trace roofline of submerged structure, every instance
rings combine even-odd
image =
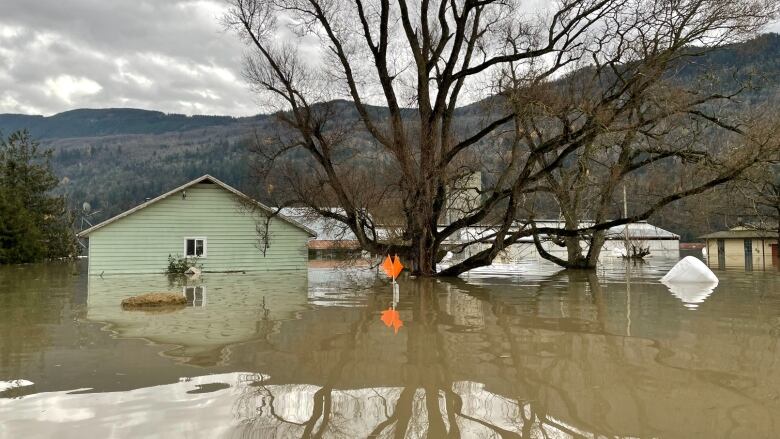
[[[86,237],[97,230],[171,196],[196,184],[208,181],[259,207],[263,210],[274,215],[275,210],[253,199],[229,185],[208,174],[204,175],[143,203],[78,233],[77,236],[81,238]],[[274,216],[306,232],[312,237],[318,236],[314,231],[302,224],[281,214],[277,213]]]
[[[750,239],[754,238],[759,239],[773,239],[778,237],[777,232],[766,230],[735,230],[719,231],[697,237],[700,239]]]

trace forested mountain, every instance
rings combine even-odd
[[[209,173],[240,189],[252,192],[247,175],[247,147],[250,137],[262,137],[273,130],[274,118],[268,115],[240,118],[225,116],[190,116],[135,109],[78,109],[47,117],[30,115],[0,114],[0,132],[7,134],[18,129],[26,129],[46,147],[53,150],[53,167],[61,182],[59,190],[64,191],[71,205],[80,209],[84,202],[90,203],[93,214],[89,219],[93,223],[118,213],[162,192],[203,174]],[[780,34],[766,34],[746,43],[724,48],[680,66],[674,74],[678,81],[688,81],[704,68],[712,69],[722,76],[724,81],[743,81],[749,78],[752,88],[742,96],[744,104],[760,101],[780,102]],[[484,112],[484,105],[477,103],[461,108],[459,124],[463,126],[479,122]],[[344,103],[343,112],[354,112],[348,103]],[[381,107],[372,109],[381,113]]]
[[[229,116],[206,116],[200,115],[190,116],[179,114],[168,114],[157,111],[123,108],[111,108],[109,109],[78,109],[64,112],[49,117],[17,114],[8,114],[0,115],[0,130],[6,132],[22,126],[28,129],[31,135],[39,139],[49,139],[79,137],[89,137],[122,134],[157,134],[174,131],[184,131],[209,127],[231,125],[239,120]]]

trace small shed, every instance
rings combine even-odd
[[[743,267],[747,269],[770,267],[776,265],[779,257],[777,232],[745,226],[739,226],[725,231],[720,231],[701,236],[706,241],[707,262],[710,267],[726,268],[731,267]]]
[[[210,175],[204,175],[170,191],[81,232],[77,236],[88,239],[89,275],[136,273],[160,273],[166,271],[169,257],[193,260],[205,272],[295,270],[307,268],[307,241],[316,235],[312,230],[276,212]]]

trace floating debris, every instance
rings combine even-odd
[[[187,305],[187,299],[181,293],[161,292],[156,292],[154,293],[148,293],[123,299],[121,303],[123,308],[132,308],[157,307],[175,305]]]

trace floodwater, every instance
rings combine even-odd
[[[307,273],[207,274],[196,280],[169,279],[163,276],[86,277],[84,263],[0,267],[0,438],[198,437],[213,438],[383,437],[568,438],[780,438],[780,274],[776,271],[716,271],[721,283],[714,289],[672,291],[657,281],[676,260],[653,257],[647,264],[628,267],[618,259],[594,273],[566,273],[536,262],[475,273],[459,280],[401,279],[396,292],[391,284],[371,270],[312,268]],[[188,296],[189,306],[154,312],[121,310],[121,298],[150,291],[174,291]]]

